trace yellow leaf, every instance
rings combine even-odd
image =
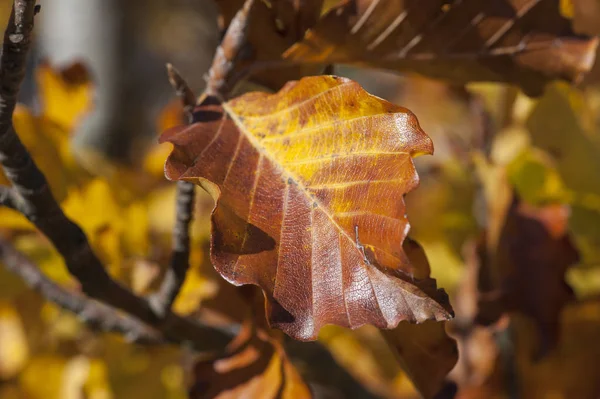
[[[63,206],[65,213],[79,223],[88,236],[92,245],[104,262],[114,271],[118,271],[123,257],[121,237],[125,229],[131,227],[126,225],[122,217],[122,209],[115,199],[111,186],[104,180],[97,178],[82,188],[71,190]]]
[[[39,355],[32,358],[27,367],[19,377],[20,383],[27,395],[33,399],[66,399],[61,394],[63,373],[65,369],[66,360],[56,355]]]
[[[13,116],[13,121],[15,129],[19,137],[32,156],[38,166],[43,172],[49,183],[53,193],[59,202],[66,196],[68,183],[68,175],[56,142],[51,138],[46,135],[40,120],[32,115],[29,109],[23,106],[18,105]]]
[[[0,207],[0,227],[9,228],[14,231],[35,231],[35,226],[28,221],[22,214],[16,211],[4,207]]]
[[[149,194],[148,199],[149,229],[163,236],[170,236],[175,222],[175,209],[176,189],[175,185],[169,185],[169,186],[155,190]]]
[[[180,100],[178,99],[172,101],[163,108],[160,113],[158,117],[157,124],[157,131],[161,132],[178,125],[185,123],[183,110],[183,106]]]
[[[596,267],[587,267],[589,268],[579,267],[567,269],[566,280],[575,292],[577,298],[582,299],[595,296],[600,290],[600,270],[599,265],[593,265]]]
[[[79,355],[71,359],[66,363],[62,377],[62,384],[60,394],[61,399],[112,399],[113,397],[109,384],[106,366],[102,360]]]
[[[134,293],[141,295],[147,294],[151,284],[156,280],[160,272],[160,269],[158,265],[152,262],[142,259],[137,259],[133,261],[131,276],[131,287]]]
[[[537,103],[530,114],[526,126],[529,131],[532,145],[541,149],[554,158],[554,166],[569,193],[572,209],[569,226],[582,257],[582,264],[600,264],[600,180],[597,172],[600,168],[600,129],[598,129],[596,115],[584,92],[565,84],[556,83],[548,87],[545,94]]]
[[[83,356],[76,356],[68,361],[65,365],[64,371],[62,375],[62,382],[60,394],[60,397],[66,399],[83,399],[83,387],[88,377],[90,365],[88,359]]]
[[[319,341],[327,347],[337,362],[366,387],[372,392],[383,397],[405,397],[417,396],[417,392],[412,384],[400,367],[396,359],[377,329],[369,326],[365,326],[353,331],[335,326],[325,326],[319,335]]]
[[[38,234],[32,234],[19,237],[14,242],[15,247],[24,254],[39,267],[42,272],[51,279],[59,284],[70,287],[76,287],[78,283],[70,274],[66,268],[64,261],[57,251],[49,245],[45,238]]]
[[[508,166],[507,173],[510,181],[521,198],[532,205],[545,205],[549,203],[571,203],[570,198],[569,191],[565,186],[560,176],[554,167],[551,158],[541,150],[533,148],[521,152]]]
[[[143,163],[143,167],[145,171],[156,177],[164,177],[164,165],[168,156],[172,150],[172,146],[168,144],[160,144],[152,147],[148,152],[144,158]]]
[[[36,79],[40,89],[40,95],[42,103],[43,115],[52,123],[59,125],[63,129],[68,132],[72,131],[79,119],[91,106],[91,98],[92,86],[86,68],[80,63],[75,63],[65,68],[59,69],[53,69],[49,64],[45,63],[39,66],[36,71]]]
[[[134,201],[127,206],[123,211],[122,217],[124,220],[124,226],[122,234],[124,243],[124,249],[129,256],[138,256],[142,257],[147,255],[150,249],[150,245],[148,233],[149,229],[149,220],[147,203],[143,201]]]
[[[98,358],[91,358],[87,381],[84,386],[85,396],[86,399],[112,399],[113,397],[109,379],[107,367],[104,361]]]
[[[573,19],[574,15],[574,7],[573,0],[560,0],[559,9],[562,16],[569,19]]]
[[[188,271],[183,287],[174,304],[174,309],[177,313],[184,314],[190,314],[196,311],[199,307],[202,300],[210,298],[214,296],[218,289],[217,283],[212,280],[207,279],[199,273],[197,269],[195,268]]]
[[[22,322],[16,310],[7,302],[0,302],[0,380],[10,379],[16,377],[20,371],[24,368],[29,358],[29,347]]]
[[[77,339],[82,330],[83,325],[74,314],[60,308],[56,305],[46,301],[42,306],[40,313],[40,317],[45,323],[45,327],[47,330],[48,336],[62,340]]]

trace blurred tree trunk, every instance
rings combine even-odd
[[[200,78],[208,68],[213,49],[217,41],[216,14],[206,0],[191,2],[187,0],[166,1],[162,0],[139,1],[101,0],[46,0],[42,6],[40,38],[43,56],[56,66],[62,66],[80,60],[88,66],[96,86],[95,109],[78,127],[73,139],[74,151],[85,166],[95,172],[101,172],[104,162],[108,161],[135,166],[142,159],[146,145],[156,137],[155,121],[158,113],[172,95],[166,77],[165,62],[171,60],[184,72],[191,71]],[[192,27],[187,29],[199,34],[194,47],[182,48],[181,41],[170,26],[178,27],[176,13],[196,15],[200,21],[201,31]],[[166,51],[148,32],[154,31],[167,35],[175,50]],[[188,65],[179,65],[182,50],[187,55]],[[179,57],[173,57],[173,51],[179,52]],[[183,47],[192,44],[183,42]]]

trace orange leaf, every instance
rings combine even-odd
[[[306,34],[304,40],[288,49],[284,56],[292,61],[322,63],[348,63],[415,72],[460,83],[472,81],[499,81],[519,84],[528,94],[539,95],[547,81],[554,78],[576,81],[593,66],[597,40],[575,35],[571,29],[571,22],[560,14],[558,1],[547,0],[535,1],[486,1],[396,0],[356,0],[344,2],[331,10]]]
[[[312,397],[310,391],[294,367],[289,361],[280,343],[268,334],[265,330],[252,328],[250,323],[245,323],[240,333],[227,349],[227,354],[221,358],[202,361],[196,364],[194,372],[195,376],[195,381],[190,393],[190,398],[264,398],[299,399]]]
[[[235,285],[256,284],[265,291],[270,323],[298,340],[314,340],[323,324],[334,324],[354,328],[370,323],[380,328],[394,328],[400,320],[418,321],[450,319],[451,310],[444,292],[436,288],[428,269],[411,265],[401,246],[409,228],[402,196],[419,184],[411,156],[433,152],[432,144],[410,111],[368,94],[356,83],[344,78],[320,76],[289,83],[278,94],[251,93],[221,105],[214,101],[195,110],[202,122],[168,131],[160,139],[173,143],[175,147],[165,166],[167,178],[196,182],[207,190],[217,202],[212,215],[212,261],[220,274]]]

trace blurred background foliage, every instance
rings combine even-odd
[[[165,77],[164,62],[172,62],[198,93],[220,35],[215,8],[210,0],[153,0],[142,2],[107,0],[45,0],[42,5],[34,52],[15,120],[17,131],[50,182],[51,188],[69,216],[81,224],[110,273],[142,296],[157,286],[169,256],[175,189],[163,176],[163,164],[170,148],[155,144],[159,132],[182,122],[182,111]],[[474,84],[460,88],[414,75],[402,75],[337,66],[334,73],[357,80],[366,90],[412,110],[435,144],[435,156],[417,159],[422,185],[407,197],[413,237],[423,245],[432,267],[432,276],[450,293],[459,321],[466,310],[460,304],[469,293],[464,284],[470,275],[468,249],[490,217],[482,198],[496,202],[499,180],[510,182],[521,199],[532,205],[567,204],[570,210],[568,229],[580,254],[579,264],[569,269],[566,277],[579,299],[561,312],[559,347],[539,363],[528,356],[536,345],[533,323],[525,316],[512,317],[510,333],[516,335],[516,372],[526,377],[520,378],[522,398],[544,397],[537,387],[550,385],[557,398],[597,397],[600,362],[600,300],[600,68],[596,68],[579,87],[554,82],[539,99],[528,98],[513,87],[499,84]],[[91,332],[72,315],[43,300],[17,278],[0,267],[0,398],[41,398],[184,398],[191,377],[184,372],[194,359],[190,352],[176,347],[140,347],[129,344],[121,337]],[[339,363],[376,395],[391,398],[417,398],[416,391],[376,330],[366,327],[353,332],[336,327],[326,327],[320,337]],[[203,305],[236,309],[236,301],[215,304],[218,297],[233,290],[217,276],[206,257],[211,199],[201,193],[193,229],[191,269],[174,309],[183,314],[195,314]],[[69,276],[60,257],[23,217],[7,209],[0,209],[0,229],[54,281],[75,289],[78,283]],[[463,397],[494,397],[496,355],[506,327],[501,322],[492,329],[479,328],[461,347],[461,357],[470,355],[473,395],[464,390]],[[1,0],[0,21],[7,21],[11,1]],[[452,375],[461,379],[462,358]],[[109,137],[97,138],[104,131],[114,132]]]

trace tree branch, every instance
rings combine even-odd
[[[159,291],[168,294],[164,313],[159,315],[149,301],[138,297],[110,277],[93,251],[83,230],[65,215],[50,191],[46,180],[19,139],[12,126],[12,117],[20,85],[24,77],[26,55],[29,48],[36,0],[15,0],[11,17],[4,39],[4,49],[0,63],[0,162],[13,187],[0,187],[0,205],[10,206],[22,213],[47,237],[62,256],[70,273],[80,282],[83,292],[93,299],[67,291],[47,278],[36,266],[4,240],[0,239],[0,259],[9,270],[17,274],[31,287],[49,300],[74,313],[91,326],[103,331],[120,332],[133,341],[141,343],[171,342],[190,345],[197,350],[221,350],[236,332],[232,329],[221,330],[180,317],[171,312],[170,305],[180,289],[188,265],[189,245],[189,225],[193,200],[193,186],[178,186],[177,222],[174,231],[174,246],[173,257],[168,274]],[[249,15],[254,0],[247,0],[232,22],[215,56],[209,75],[209,83],[204,97],[225,98],[236,58],[245,42]],[[287,342],[292,357],[307,364],[323,361],[327,371],[311,377],[327,385],[333,381],[341,384],[345,393],[363,393],[362,389],[344,369],[338,366],[327,351],[318,343]],[[187,112],[192,112],[194,95],[172,67],[171,77]],[[121,314],[117,309],[123,310],[126,314]],[[192,118],[191,123],[200,121]]]
[[[12,209],[16,209],[17,206],[15,197],[14,192],[10,187],[6,186],[0,186],[0,206],[4,206]]]
[[[232,87],[230,82],[236,62],[239,57],[242,48],[246,43],[250,19],[250,13],[255,0],[246,0],[243,7],[237,13],[229,25],[221,43],[217,49],[210,69],[208,73],[208,80],[204,95],[215,96],[222,99],[226,97],[225,94],[228,94]]]
[[[4,38],[3,53],[0,62],[0,163],[4,168],[5,174],[12,184],[12,196],[17,199],[16,206],[40,231],[46,235],[64,259],[68,270],[81,284],[83,292],[93,298],[122,310],[161,331],[167,340],[179,342],[188,342],[198,350],[212,350],[216,347],[225,345],[229,338],[216,329],[203,326],[169,312],[162,319],[157,317],[147,301],[138,297],[129,290],[111,278],[92,249],[83,230],[65,215],[50,191],[46,180],[17,136],[12,125],[12,117],[20,85],[24,76],[26,56],[30,44],[35,4],[35,0],[15,0],[11,17]]]
[[[188,182],[177,182],[176,205],[176,221],[173,233],[173,248],[171,262],[159,289],[154,295],[150,296],[150,304],[156,315],[161,318],[170,309],[184,282],[186,274],[189,268],[189,227],[192,217],[195,198],[195,185]],[[227,98],[230,88],[228,84],[240,51],[246,42],[249,20],[249,16],[254,0],[246,0],[242,9],[239,10],[229,26],[215,54],[212,65],[208,74],[209,78],[206,89],[199,102],[216,97],[222,99]],[[167,69],[169,80],[176,93],[181,100],[187,117],[190,123],[203,122],[192,112],[196,101],[194,94],[180,74],[171,64],[167,64]]]
[[[91,328],[99,331],[120,333],[133,342],[143,344],[155,344],[164,342],[160,334],[135,318],[118,313],[115,309],[98,302],[69,291],[56,284],[49,279],[27,258],[13,247],[8,241],[0,239],[0,258],[6,269],[19,276],[30,288],[39,293],[46,299],[75,314]]]
[[[190,264],[190,224],[192,220],[196,195],[195,194],[196,187],[193,183],[185,182],[177,182],[175,227],[173,229],[173,251],[171,255],[171,262],[159,289],[157,293],[150,297],[150,303],[154,312],[162,318],[171,307],[183,285]],[[183,109],[189,121],[193,122],[193,111],[196,97],[186,82],[171,64],[167,64],[167,72],[169,76],[169,81],[183,104]]]

